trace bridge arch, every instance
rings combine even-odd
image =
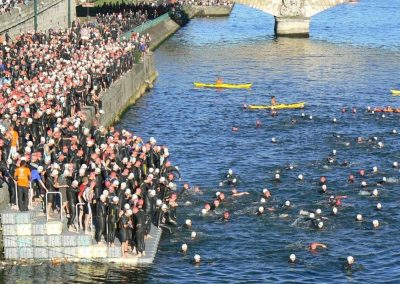
[[[242,4],[257,9],[274,16],[275,18],[275,31],[276,35],[291,36],[304,36],[308,37],[309,31],[310,18],[315,15],[325,10],[344,3],[350,2],[350,0],[234,0],[235,3]]]

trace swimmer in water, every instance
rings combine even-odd
[[[249,195],[249,193],[247,192],[238,192],[236,188],[232,188],[231,193],[232,193],[232,197],[239,197],[245,195]]]
[[[266,189],[263,189],[262,197],[266,199],[269,199],[271,196],[271,194],[269,190],[265,188]]]
[[[348,178],[348,182],[350,183],[354,183],[355,179],[353,175],[351,173]]]
[[[210,208],[210,211],[213,211],[217,209],[220,205],[220,201],[217,199],[216,198]]]
[[[344,264],[344,269],[347,270],[351,270],[353,265],[355,261],[353,256],[348,256],[345,263]]]
[[[217,199],[221,202],[225,200],[225,195],[222,191],[217,197]]]
[[[332,196],[334,195],[330,196],[329,201],[330,206],[335,206],[337,207],[342,205],[342,203],[341,199],[344,199],[348,197],[346,196]]]
[[[321,176],[320,179],[320,185],[322,185],[326,184],[327,180],[328,179],[324,176]]]
[[[312,242],[309,246],[309,248],[311,251],[315,251],[319,248],[327,249],[326,248],[328,247],[325,244],[316,242]]]
[[[260,206],[255,213],[258,217],[259,216],[263,214],[264,212],[264,207],[262,206]]]
[[[261,121],[260,120],[256,120],[256,128],[259,128],[261,125]]]
[[[222,219],[221,217],[222,221],[229,221],[230,219],[230,213],[227,211],[226,210],[223,214]]]

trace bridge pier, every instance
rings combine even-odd
[[[274,30],[276,36],[297,37],[309,37],[309,33],[310,19],[309,17],[276,17],[275,15],[275,26]]]

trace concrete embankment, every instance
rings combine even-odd
[[[142,62],[134,65],[132,69],[111,85],[109,89],[102,95],[102,101],[104,113],[101,118],[102,125],[110,125],[118,121],[120,117],[129,106],[134,103],[145,93],[147,89],[151,87],[153,82],[157,76],[157,72],[155,68],[153,53],[148,53]],[[93,115],[92,111],[91,115]]]
[[[135,65],[132,69],[111,85],[111,86],[102,96],[103,109],[105,113],[101,118],[101,124],[107,126],[116,123],[127,108],[138,100],[152,85],[157,76],[157,72],[154,63],[153,53],[148,53],[143,62]],[[148,33],[151,37],[152,41],[149,49],[154,50],[167,39],[182,27],[174,21],[167,13],[154,20],[146,23],[130,32],[126,33],[126,37],[130,36],[132,32],[138,32],[142,34]],[[233,7],[225,6],[208,7],[198,6],[186,6],[184,10],[190,18],[201,16],[228,16]],[[94,113],[93,108],[86,108],[89,124],[91,123]]]
[[[202,17],[224,17],[229,16],[233,8],[233,6],[203,6],[191,5],[187,5],[184,7],[184,11],[188,14],[189,18]]]

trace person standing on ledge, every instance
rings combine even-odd
[[[18,205],[21,212],[24,211],[28,211],[29,191],[29,182],[31,178],[31,174],[30,170],[26,165],[26,161],[25,159],[21,159],[20,165],[16,170],[14,176],[14,177],[17,182]]]

